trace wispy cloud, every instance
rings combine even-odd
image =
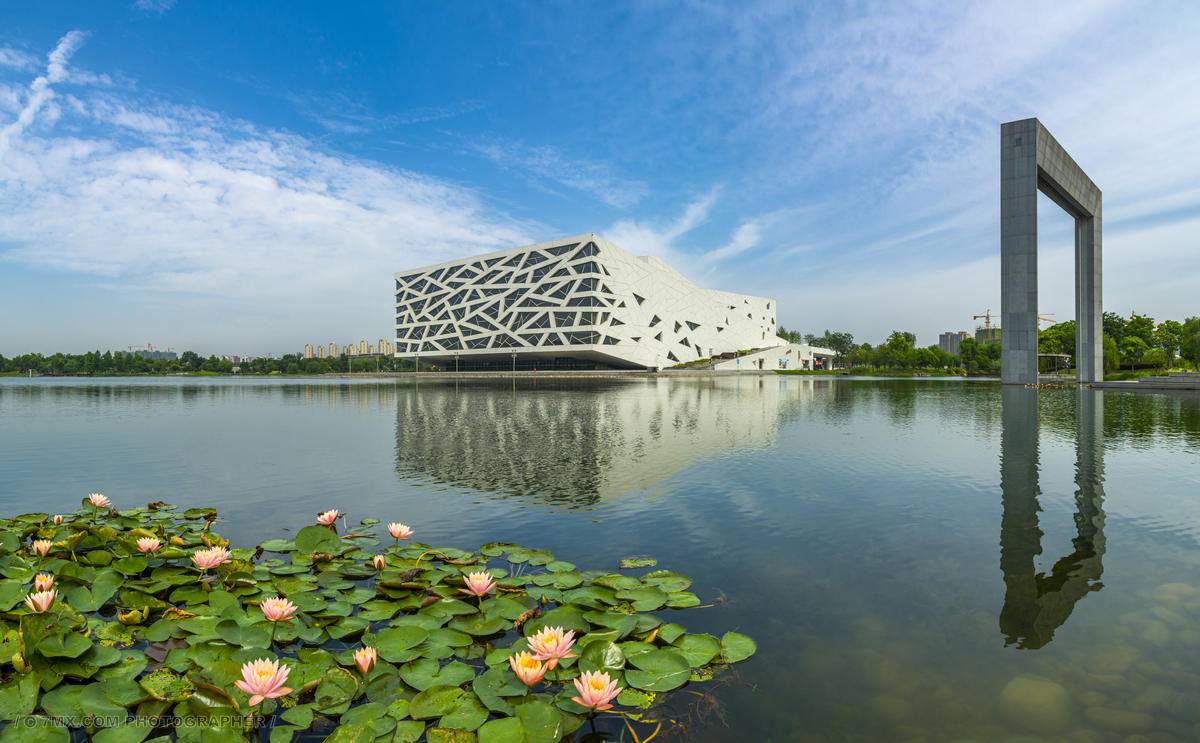
[[[0,129],[0,161],[3,160],[13,138],[19,136],[30,124],[41,109],[54,95],[51,85],[61,81],[67,76],[66,63],[85,39],[87,35],[80,31],[71,31],[60,39],[54,50],[49,54],[45,74],[36,78],[30,85],[22,107],[15,120]]]
[[[39,62],[37,57],[20,50],[9,47],[0,47],[0,67],[23,71],[31,71],[38,68]]]
[[[176,5],[177,0],[135,0],[134,6],[143,11],[160,15],[165,13]]]
[[[354,99],[344,93],[324,95],[287,93],[281,97],[292,104],[300,115],[328,131],[340,134],[364,134],[391,130],[399,127],[449,119],[482,109],[485,105],[482,100],[472,99],[446,105],[418,107],[382,115],[365,102]]]
[[[523,142],[492,140],[473,142],[468,148],[508,171],[522,175],[536,186],[547,181],[552,181],[573,190],[589,194],[616,208],[627,209],[637,204],[648,192],[648,186],[643,181],[619,177],[607,164],[573,159],[557,148],[546,145],[529,145]]]
[[[683,236],[691,232],[706,222],[719,194],[719,189],[714,188],[706,194],[690,202],[679,217],[664,223],[626,219],[619,220],[605,231],[604,236],[613,243],[635,254],[652,254],[674,263],[682,253],[676,243]]]
[[[293,329],[337,326],[351,333],[385,331],[391,272],[456,256],[532,242],[533,225],[520,223],[488,207],[475,192],[423,175],[333,153],[302,137],[266,129],[201,108],[178,105],[127,92],[81,85],[58,95],[58,119],[38,118],[83,36],[72,32],[58,43],[44,72],[30,86],[18,117],[0,130],[0,240],[0,260],[96,277],[93,282],[127,294],[206,298],[253,313],[267,304],[291,307]],[[253,343],[260,332],[247,328],[242,342]]]

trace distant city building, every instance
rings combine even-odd
[[[304,348],[304,359],[310,359],[314,358],[313,344],[306,344]]]
[[[1001,328],[996,326],[990,327],[977,327],[975,334],[975,339],[977,343],[984,344],[998,342],[1001,340]]]
[[[137,350],[128,352],[117,352],[152,360],[166,360],[171,361],[177,359],[177,354],[172,351]]]
[[[940,334],[939,339],[939,347],[945,352],[951,355],[957,355],[959,351],[960,345],[963,340],[970,337],[969,331],[948,331]]]
[[[328,355],[331,357],[335,357],[339,356],[339,352],[338,345],[332,341],[328,346]]]
[[[326,350],[325,346],[321,345],[316,348],[316,357],[320,359],[320,358],[324,358],[326,354]]]

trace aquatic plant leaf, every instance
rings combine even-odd
[[[325,743],[371,743],[378,735],[370,724],[366,722],[341,724],[325,739]]]
[[[625,656],[620,647],[610,641],[595,641],[584,645],[578,663],[581,671],[619,671],[625,667]]]
[[[666,604],[667,608],[675,608],[677,609],[688,608],[700,605],[700,600],[695,594],[685,591],[669,592]]]
[[[496,713],[510,715],[514,712],[511,705],[504,697],[520,696],[526,694],[527,688],[511,673],[498,667],[489,669],[482,674],[476,677],[472,683],[472,689],[486,707]]]
[[[314,715],[314,710],[312,704],[307,704],[296,706],[283,712],[279,717],[285,721],[300,728],[308,728],[312,723]]]
[[[296,549],[295,541],[277,538],[275,539],[269,539],[259,544],[262,549],[268,552],[285,553]]]
[[[299,530],[294,539],[297,551],[304,554],[309,555],[315,552],[334,554],[340,553],[342,546],[342,539],[330,529],[319,525],[310,525]]]
[[[26,674],[14,678],[0,686],[0,720],[11,720],[32,715],[38,701],[39,683],[37,677],[32,674]]]
[[[70,737],[68,730],[55,720],[39,716],[35,716],[25,719],[22,725],[10,724],[0,732],[0,743],[69,743]]]
[[[422,658],[403,665],[400,669],[400,677],[411,687],[423,691],[435,685],[458,686],[472,680],[475,676],[475,671],[471,667],[459,662],[452,662],[443,667],[438,660],[430,658]]]
[[[641,580],[644,584],[657,586],[663,590],[669,592],[683,591],[690,587],[692,583],[691,578],[669,570],[663,570],[661,569],[649,572],[641,576]]]
[[[638,557],[628,557],[620,559],[618,563],[619,568],[626,570],[643,568],[648,567],[653,567],[657,565],[657,559],[649,557]]]
[[[97,731],[92,737],[93,743],[141,743],[155,730],[152,720],[136,718],[131,722]]]
[[[410,703],[409,715],[413,718],[419,720],[430,719],[443,716],[451,711],[460,697],[467,692],[456,686],[439,685],[430,687],[422,691],[413,698]]]
[[[24,597],[28,591],[22,582],[15,580],[0,580],[0,611],[9,611],[22,602]]]
[[[441,727],[429,729],[426,735],[427,743],[477,743],[477,739],[474,733],[470,731],[455,728]]]
[[[662,608],[666,603],[668,597],[665,591],[655,586],[645,586],[628,590],[618,591],[616,595],[617,599],[630,601],[635,610],[641,612],[652,611]]]
[[[343,668],[337,667],[326,670],[315,691],[314,702],[318,710],[325,714],[342,714],[356,695],[359,687],[357,678],[349,671]]]
[[[342,715],[339,721],[339,726],[350,726],[363,725],[370,729],[375,737],[383,735],[393,730],[396,724],[396,719],[387,715],[387,706],[377,702],[369,702],[352,708]]]
[[[469,731],[473,731],[480,727],[487,719],[489,715],[488,711],[474,694],[466,693],[456,701],[451,710],[440,718],[439,725],[443,728],[451,728]]]
[[[526,739],[521,721],[513,717],[507,717],[489,721],[478,729],[478,743],[526,743]]]
[[[753,639],[741,634],[733,632],[726,632],[723,636],[721,641],[723,658],[726,663],[736,663],[751,657],[756,651],[756,644]]]
[[[80,656],[92,647],[92,641],[85,636],[72,632],[51,634],[39,641],[36,647],[38,652],[43,656],[49,658],[76,658]]]
[[[701,667],[708,663],[722,651],[722,645],[716,638],[707,634],[688,634],[679,639],[675,644],[676,648],[683,654],[693,668]]]
[[[469,617],[457,617],[448,624],[449,628],[475,636],[487,636],[498,633],[510,627],[510,623],[501,617],[489,618],[483,615],[477,614]]]
[[[405,720],[397,723],[395,731],[391,739],[391,743],[415,743],[424,733],[426,726],[425,722],[413,720]]]
[[[374,635],[374,645],[377,649],[379,656],[385,660],[395,663],[404,662],[410,658],[404,653],[427,639],[429,633],[426,629],[412,625],[404,625],[385,628]]]
[[[516,719],[520,721],[524,735],[524,740],[528,743],[557,743],[565,734],[563,716],[558,709],[546,702],[539,699],[533,699],[523,703],[516,707]]]

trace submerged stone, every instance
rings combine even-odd
[[[1106,707],[1089,707],[1084,712],[1084,717],[1089,721],[1099,727],[1117,732],[1132,733],[1149,731],[1153,726],[1154,722],[1153,716],[1145,713],[1123,710]]]
[[[1071,718],[1069,694],[1064,687],[1051,680],[1028,676],[1018,676],[1011,680],[1001,692],[1001,704],[1004,714],[1011,722],[1038,733],[1049,734],[1060,732],[1066,728]]]
[[[1197,589],[1187,584],[1181,583],[1170,583],[1163,584],[1155,588],[1152,595],[1155,601],[1161,603],[1174,604],[1192,598],[1198,593]]]

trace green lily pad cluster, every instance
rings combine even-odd
[[[692,634],[659,614],[700,605],[689,578],[665,569],[636,576],[603,570],[581,570],[547,552],[509,543],[490,543],[473,552],[376,537],[377,519],[365,519],[343,536],[328,526],[306,526],[291,539],[269,539],[253,549],[231,549],[229,561],[203,572],[189,558],[196,550],[229,545],[212,527],[218,516],[214,509],[179,510],[162,503],[121,511],[87,505],[57,522],[46,513],[0,519],[0,722],[0,743],[65,743],[85,735],[97,743],[287,741],[478,743],[553,743],[572,736],[593,711],[573,702],[575,678],[585,671],[604,671],[623,688],[606,720],[652,722],[665,693],[704,681],[756,652],[753,640],[740,634]],[[527,639],[546,626],[575,632],[574,657],[563,659],[530,689],[509,669],[508,656],[528,649]],[[250,697],[236,686],[244,664],[264,657],[288,666],[290,694],[249,706]],[[57,599],[41,613],[25,601],[39,572],[53,575]],[[298,610],[287,621],[269,622],[257,605],[272,596],[285,596]],[[464,574],[484,571],[495,579],[495,589],[484,598],[464,595]],[[353,652],[364,646],[375,647],[378,660],[365,674],[356,667]],[[141,552],[138,539],[158,539],[156,551]],[[31,546],[38,539],[53,543],[42,557]],[[386,557],[381,571],[371,563],[379,553]]]

